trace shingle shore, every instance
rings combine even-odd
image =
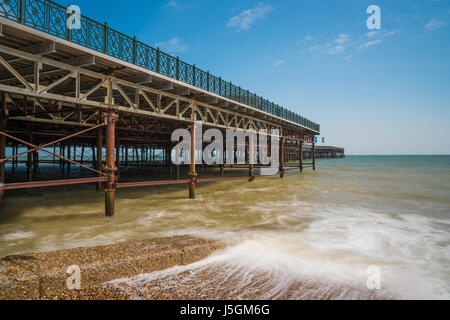
[[[114,279],[132,277],[139,274],[162,270],[178,265],[186,265],[205,258],[215,251],[224,247],[224,243],[220,241],[202,239],[189,236],[177,236],[173,237],[152,239],[141,241],[126,242],[96,247],[86,247],[40,253],[8,256],[0,260],[0,299],[129,299],[127,294],[112,287],[105,287],[100,284]],[[81,277],[81,290],[69,290],[67,286],[67,279],[72,275],[66,273],[68,266],[79,265]]]

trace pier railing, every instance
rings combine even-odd
[[[147,69],[184,82],[193,86],[224,97],[250,106],[279,117],[296,123],[320,133],[320,125],[299,115],[242,88],[213,75],[170,55],[139,41],[134,37],[130,37],[111,28],[106,24],[99,23],[82,15],[81,20],[81,29],[68,30],[66,23],[68,16],[65,7],[52,1],[46,0],[0,0],[0,16],[55,36]]]

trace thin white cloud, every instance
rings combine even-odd
[[[349,35],[347,34],[340,34],[338,38],[333,41],[341,45],[345,43],[349,40]]]
[[[385,38],[390,37],[398,33],[397,31],[388,31],[385,29],[380,30],[374,30],[366,33],[364,38],[357,40],[352,40],[352,36],[344,33],[340,33],[337,38],[335,38],[323,44],[311,44],[302,52],[327,53],[325,54],[340,56],[347,60],[352,58],[356,52],[363,50],[381,43],[383,42]]]
[[[235,28],[237,31],[246,30],[250,29],[255,21],[263,19],[267,14],[269,12],[272,10],[272,6],[268,4],[261,3],[256,6],[250,9],[245,10],[239,14],[229,19],[227,23],[227,27],[231,28]]]
[[[166,51],[170,53],[174,53],[186,51],[187,47],[187,45],[182,42],[179,38],[173,38],[169,40],[168,41],[156,43],[155,46],[160,48],[161,50]]]
[[[338,46],[330,47],[327,51],[328,53],[334,55],[339,53],[343,51],[344,49],[345,48],[341,45],[336,45]]]
[[[436,30],[442,28],[446,26],[446,22],[441,21],[437,19],[433,18],[425,25],[425,28],[428,30]]]
[[[164,4],[164,7],[170,8],[174,10],[183,10],[190,6],[187,2],[183,0],[177,1],[172,0]]]
[[[285,61],[283,60],[278,60],[274,62],[273,65],[274,66],[280,66],[280,65],[285,63]]]
[[[379,34],[379,31],[375,30],[373,31],[369,31],[371,32],[366,33],[366,36],[370,38],[375,37]]]
[[[308,35],[307,37],[306,35],[304,39],[307,41],[310,41],[314,38],[312,36]]]
[[[365,44],[360,45],[359,49],[365,49],[374,45],[381,43],[382,41],[381,39],[377,39],[377,40],[370,41],[363,43]]]
[[[309,49],[307,50],[311,51],[315,51],[321,49],[321,46],[319,45],[313,45],[307,48]]]
[[[384,38],[390,37],[397,33],[396,32],[396,31],[388,31],[384,29],[382,30],[376,30],[366,33],[366,37],[373,40],[368,41],[364,43],[359,46],[359,49],[366,49],[382,42]]]
[[[397,33],[395,32],[397,31],[389,31],[389,32],[385,29],[381,29],[383,30],[376,30],[366,33],[366,36],[369,38],[381,38],[381,39],[392,36]]]
[[[320,52],[327,53],[333,55],[339,54],[343,52],[344,52],[346,47],[343,45],[345,44],[349,41],[350,37],[348,34],[340,33],[337,38],[332,40],[333,41],[323,44],[313,44],[309,46],[306,50],[306,51],[313,52]],[[312,36],[307,36],[311,38],[308,39],[312,39]],[[307,39],[305,36],[305,40]]]
[[[397,32],[398,31],[394,31],[388,32],[384,30],[384,33],[382,35],[383,38],[392,36],[396,34]]]

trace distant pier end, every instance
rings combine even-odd
[[[340,147],[328,146],[317,146],[316,149],[316,157],[319,158],[327,158],[331,159],[334,158],[344,158],[345,156],[345,149]]]

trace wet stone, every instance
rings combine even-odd
[[[115,288],[106,288],[100,284],[111,280],[135,276],[139,274],[162,270],[175,266],[189,264],[205,258],[216,250],[221,248],[225,245],[219,241],[202,239],[189,236],[172,237],[120,243],[95,247],[87,247],[32,254],[8,256],[0,260],[0,299],[127,299],[129,296]],[[75,272],[67,273],[69,266],[78,266],[80,273],[80,289],[69,289],[67,282],[74,283]]]

